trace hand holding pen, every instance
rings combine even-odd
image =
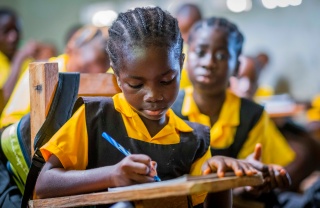
[[[112,145],[116,148],[122,153],[126,156],[128,156],[132,154],[122,146],[110,136],[107,133],[103,132],[102,135],[103,139],[104,138]],[[153,177],[156,182],[161,181],[161,180],[157,175],[156,169],[157,163],[155,161],[151,161],[150,166],[150,171],[149,175]]]

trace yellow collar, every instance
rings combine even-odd
[[[179,132],[189,132],[193,131],[193,129],[177,116],[174,113],[170,108],[165,115],[169,118],[168,124],[156,135],[157,137],[161,136],[162,138],[165,134],[169,133],[172,133],[173,130]],[[132,118],[133,122],[141,124],[143,122],[142,121],[138,114],[137,114],[126,100],[123,94],[124,93],[119,93],[112,97],[113,98],[115,109],[123,115],[127,117],[128,118]]]
[[[240,120],[240,98],[233,94],[231,91],[227,90],[226,93],[226,99],[224,103],[223,104],[218,120],[221,125],[234,126],[240,125],[239,124]],[[185,89],[185,96],[182,107],[182,115],[189,117],[193,115],[197,117],[204,117],[208,119],[206,120],[209,120],[208,116],[205,115],[200,112],[194,100],[192,95],[193,93],[193,87],[189,87]]]

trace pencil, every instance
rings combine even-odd
[[[131,155],[131,153],[122,146],[110,136],[105,132],[103,132],[102,135],[103,139],[104,138],[112,145],[116,148],[122,153],[126,156]],[[154,180],[157,182],[161,181],[161,180],[158,176],[154,176]]]

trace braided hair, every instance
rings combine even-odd
[[[105,52],[105,47],[108,37],[109,37],[108,32],[108,28],[106,27],[98,27],[90,25],[87,25],[82,27],[75,32],[70,39],[67,44],[67,48],[72,49],[76,49],[81,48],[87,45],[92,44],[92,42],[97,41],[98,41],[101,46],[101,50]]]
[[[181,57],[183,41],[178,25],[177,20],[167,12],[158,7],[146,7],[144,8],[135,8],[124,13],[120,13],[109,29],[109,38],[107,42],[107,51],[109,55],[111,63],[116,74],[118,74],[122,64],[128,52],[136,47],[147,47],[152,46],[172,48],[174,50],[176,57]]]
[[[234,50],[235,54],[234,53],[235,57],[239,57],[242,51],[243,41],[244,43],[244,37],[235,24],[231,22],[224,18],[218,17],[210,17],[212,18],[205,19],[198,22],[194,25],[190,31],[189,40],[188,38],[188,43],[192,43],[193,37],[196,31],[201,28],[210,27],[216,27],[225,29],[228,34],[228,47],[229,51],[233,52]]]

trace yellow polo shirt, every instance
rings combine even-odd
[[[226,99],[223,105],[217,122],[213,125],[211,125],[209,117],[203,114],[201,114],[192,96],[193,90],[192,86],[185,89],[185,96],[182,107],[182,115],[187,116],[191,122],[197,122],[210,127],[210,132],[211,146],[215,148],[228,148],[234,141],[235,134],[240,121],[240,113],[241,99],[228,90],[226,93]],[[262,143],[262,162],[268,164],[277,164],[282,166],[286,166],[293,161],[295,157],[295,153],[290,147],[286,140],[278,130],[274,123],[270,119],[265,111],[264,111],[256,124],[251,130],[247,139],[238,155],[238,159],[244,159],[254,151],[254,148],[257,143]]]
[[[29,69],[27,65],[26,69],[19,79],[14,89],[12,94],[9,99],[1,115],[0,120],[0,128],[2,128],[9,125],[14,123],[20,120],[22,117],[30,112],[30,102],[29,79]],[[61,56],[55,57],[49,59],[50,62],[58,62],[58,65],[59,71],[64,72],[66,71],[66,64],[68,60],[68,56],[66,54],[62,54]]]
[[[0,50],[0,89],[1,89],[7,80],[10,74],[11,69],[11,65],[10,61],[5,54],[3,54]],[[28,65],[31,61],[31,59],[29,58],[24,61],[22,65],[22,71],[19,73],[22,74],[24,72]]]
[[[85,170],[88,163],[88,139],[86,126],[85,107],[83,104],[76,112],[58,132],[52,137],[50,141],[41,148],[41,153],[47,161],[51,153],[57,156],[65,169],[72,170]],[[180,142],[179,132],[190,132],[194,130],[182,120],[174,114],[174,112],[170,109],[166,115],[169,119],[168,124],[154,136],[151,137],[145,125],[139,116],[130,106],[121,92],[113,97],[114,105],[116,110],[121,113],[127,132],[129,137],[151,143],[162,144],[175,144]],[[201,175],[201,167],[204,162],[211,157],[211,154],[209,148],[205,155],[194,163],[191,168],[190,175]],[[198,204],[204,201],[205,194],[201,194],[193,197],[193,204]]]
[[[310,122],[320,121],[320,96],[319,94],[315,96],[312,100],[311,104],[311,108],[307,110],[307,120]]]

